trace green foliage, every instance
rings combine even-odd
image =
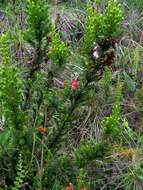
[[[141,57],[141,49],[138,47],[136,47],[133,51],[133,52],[131,56],[132,62],[131,66],[132,72],[133,77],[136,78],[138,70]]]
[[[133,130],[131,130],[133,129],[129,127],[129,125],[128,121],[124,118],[123,117],[121,128],[121,132],[122,130],[125,135],[126,141],[128,139],[130,142],[135,140],[136,138],[135,139],[135,134]]]
[[[111,86],[112,80],[112,74],[111,70],[107,67],[106,67],[104,72],[103,75],[103,76],[99,83],[100,85],[100,87],[103,92],[104,100],[105,98],[109,99],[110,97]]]
[[[89,4],[87,8],[87,14],[86,23],[83,46],[84,50],[89,54],[94,45],[94,42],[98,43],[99,42],[102,40],[113,39],[119,38],[118,37],[121,31],[121,23],[123,19],[121,7],[120,3],[116,0],[110,0],[112,1],[108,1],[108,4],[104,11],[104,14],[103,11],[97,6],[95,9],[92,4]],[[99,1],[98,4],[100,3]]]
[[[85,143],[87,144],[82,144],[77,148],[75,149],[74,154],[76,161],[79,166],[83,167],[88,164],[97,159],[104,159],[105,156],[108,155],[108,151],[110,150],[110,145],[107,145],[105,141],[104,140],[96,143],[92,142]]]
[[[119,127],[120,116],[120,112],[121,108],[120,105],[122,94],[122,89],[121,87],[117,87],[117,89],[115,101],[112,111],[112,115],[107,117],[103,119],[102,124],[102,128],[103,138],[105,137],[110,138],[115,140],[119,140],[120,142],[121,138],[121,131]]]
[[[38,172],[35,176],[33,182],[33,188],[36,190],[38,190],[40,187],[40,179],[39,170]]]
[[[27,26],[27,31],[25,33],[25,39],[30,43],[33,45],[36,43],[40,43],[42,41],[43,37],[45,37],[50,30],[51,29],[51,25],[49,19],[48,12],[48,6],[45,0],[36,0],[38,1],[32,0],[28,0],[27,3],[27,12],[26,10],[27,16],[27,22],[26,20]]]
[[[49,20],[49,9],[46,1],[45,0],[39,1],[41,0],[36,1],[30,0],[27,3],[26,14],[27,12],[26,27],[27,27],[25,32],[24,33],[24,38],[34,50],[34,54],[32,58],[32,60],[30,60],[31,66],[28,68],[25,83],[26,83],[25,92],[24,97],[25,95],[24,109],[25,109],[29,108],[30,104],[29,99],[32,95],[33,91],[31,91],[32,86],[33,86],[36,79],[36,72],[37,72],[42,68],[40,68],[46,57],[47,57],[46,54],[48,47],[49,43],[47,39],[48,36],[50,31],[51,31],[51,23]]]
[[[82,188],[83,186],[84,188],[88,186],[88,185],[85,181],[87,175],[85,170],[82,168],[79,170],[79,175],[77,177],[77,185],[78,189]]]
[[[103,22],[103,17],[102,13],[101,13],[98,11],[94,9],[93,8],[91,5],[88,5],[87,10],[87,15],[85,29],[84,38],[83,47],[88,54],[90,52],[92,47],[93,47],[93,43],[97,41],[96,40],[100,37],[102,37],[102,30],[103,24],[104,20]]]
[[[107,38],[111,38],[115,39],[116,38],[120,35],[121,29],[121,23],[123,19],[121,7],[121,4],[117,1],[119,0],[109,0],[108,3],[108,4],[105,10],[104,25],[105,26],[104,31],[104,36]]]
[[[77,173],[76,166],[75,164],[74,166],[74,162],[71,156],[69,155],[62,155],[58,157],[58,158],[53,155],[52,155],[50,151],[48,151],[46,162],[46,167],[44,183],[46,188],[49,189],[56,189],[61,186],[63,185],[66,186],[69,182],[74,180],[75,182],[76,171]],[[75,166],[75,168],[72,167]]]
[[[14,126],[16,130],[17,129],[22,129],[22,124],[24,120],[22,110],[21,112],[22,106],[22,90],[23,86],[22,85],[22,81],[19,76],[18,71],[15,65],[13,64],[11,64],[7,46],[6,41],[6,36],[4,33],[1,38],[1,53],[3,61],[3,63],[1,67],[0,78],[0,92],[2,111],[2,115],[4,118],[4,122],[5,126],[12,127]]]
[[[124,71],[124,76],[128,90],[132,92],[134,92],[136,89],[136,84],[134,80],[125,72]],[[134,71],[135,73],[135,70]]]
[[[65,43],[60,40],[58,33],[57,34],[53,28],[53,31],[51,33],[51,42],[49,43],[49,47],[48,56],[53,62],[54,63],[60,66],[64,65],[66,61],[68,58],[69,54],[69,50],[65,44]]]
[[[23,167],[23,161],[22,156],[20,153],[19,156],[17,166],[17,172],[16,177],[14,183],[14,188],[13,186],[12,190],[17,190],[21,189],[25,176],[25,171]]]

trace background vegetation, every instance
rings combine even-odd
[[[143,5],[142,0],[71,0],[67,1],[61,0],[1,0],[0,5],[0,82],[0,190],[7,190],[121,190],[143,190],[143,118],[143,42]]]

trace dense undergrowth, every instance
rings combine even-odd
[[[111,190],[143,190],[143,121],[142,117],[143,113],[143,24],[143,3],[139,0],[102,0],[86,1],[74,0],[70,1],[26,0],[1,0],[0,21],[1,38],[0,43],[0,106],[0,190],[7,190]]]

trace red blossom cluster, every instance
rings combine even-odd
[[[44,134],[46,132],[46,128],[41,125],[38,127],[38,131],[42,134]]]
[[[71,183],[69,183],[69,184],[66,188],[65,190],[74,190],[73,184]],[[81,190],[88,190],[86,188],[82,186],[80,189]]]
[[[70,85],[72,90],[77,90],[78,86],[78,83],[76,79],[75,79],[71,80],[71,81]]]

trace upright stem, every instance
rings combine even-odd
[[[73,101],[68,113],[67,116],[60,127],[57,134],[53,136],[55,137],[54,138],[53,140],[49,145],[49,149],[55,148],[57,145],[62,134],[62,133],[64,130],[66,123],[70,121],[70,118],[73,113],[75,109],[77,104],[78,104],[78,101],[82,98],[83,94],[82,95],[82,90],[78,92],[74,97],[74,101]],[[86,82],[83,88],[84,89],[87,87],[88,83],[89,82]]]
[[[42,137],[41,148],[41,157],[40,170],[40,190],[43,190],[43,183],[44,169],[44,148],[43,143],[43,139]]]
[[[35,79],[35,73],[40,69],[40,65],[42,61],[42,56],[41,43],[41,39],[39,39],[38,41],[37,39],[37,44],[35,44],[35,56],[31,64],[32,64],[32,66],[30,70],[26,79],[28,81],[25,94],[25,98],[24,105],[23,107],[24,111],[28,109],[29,108],[31,93],[31,83],[29,83],[29,80],[32,80],[32,84],[34,83]]]
[[[74,108],[74,106],[72,106],[66,118],[63,122],[59,130],[58,131],[58,132],[55,136],[54,134],[54,138],[52,142],[50,143],[49,148],[50,149],[54,148],[54,146],[55,148],[59,140],[64,129],[65,124],[68,122],[70,117],[73,112]]]

